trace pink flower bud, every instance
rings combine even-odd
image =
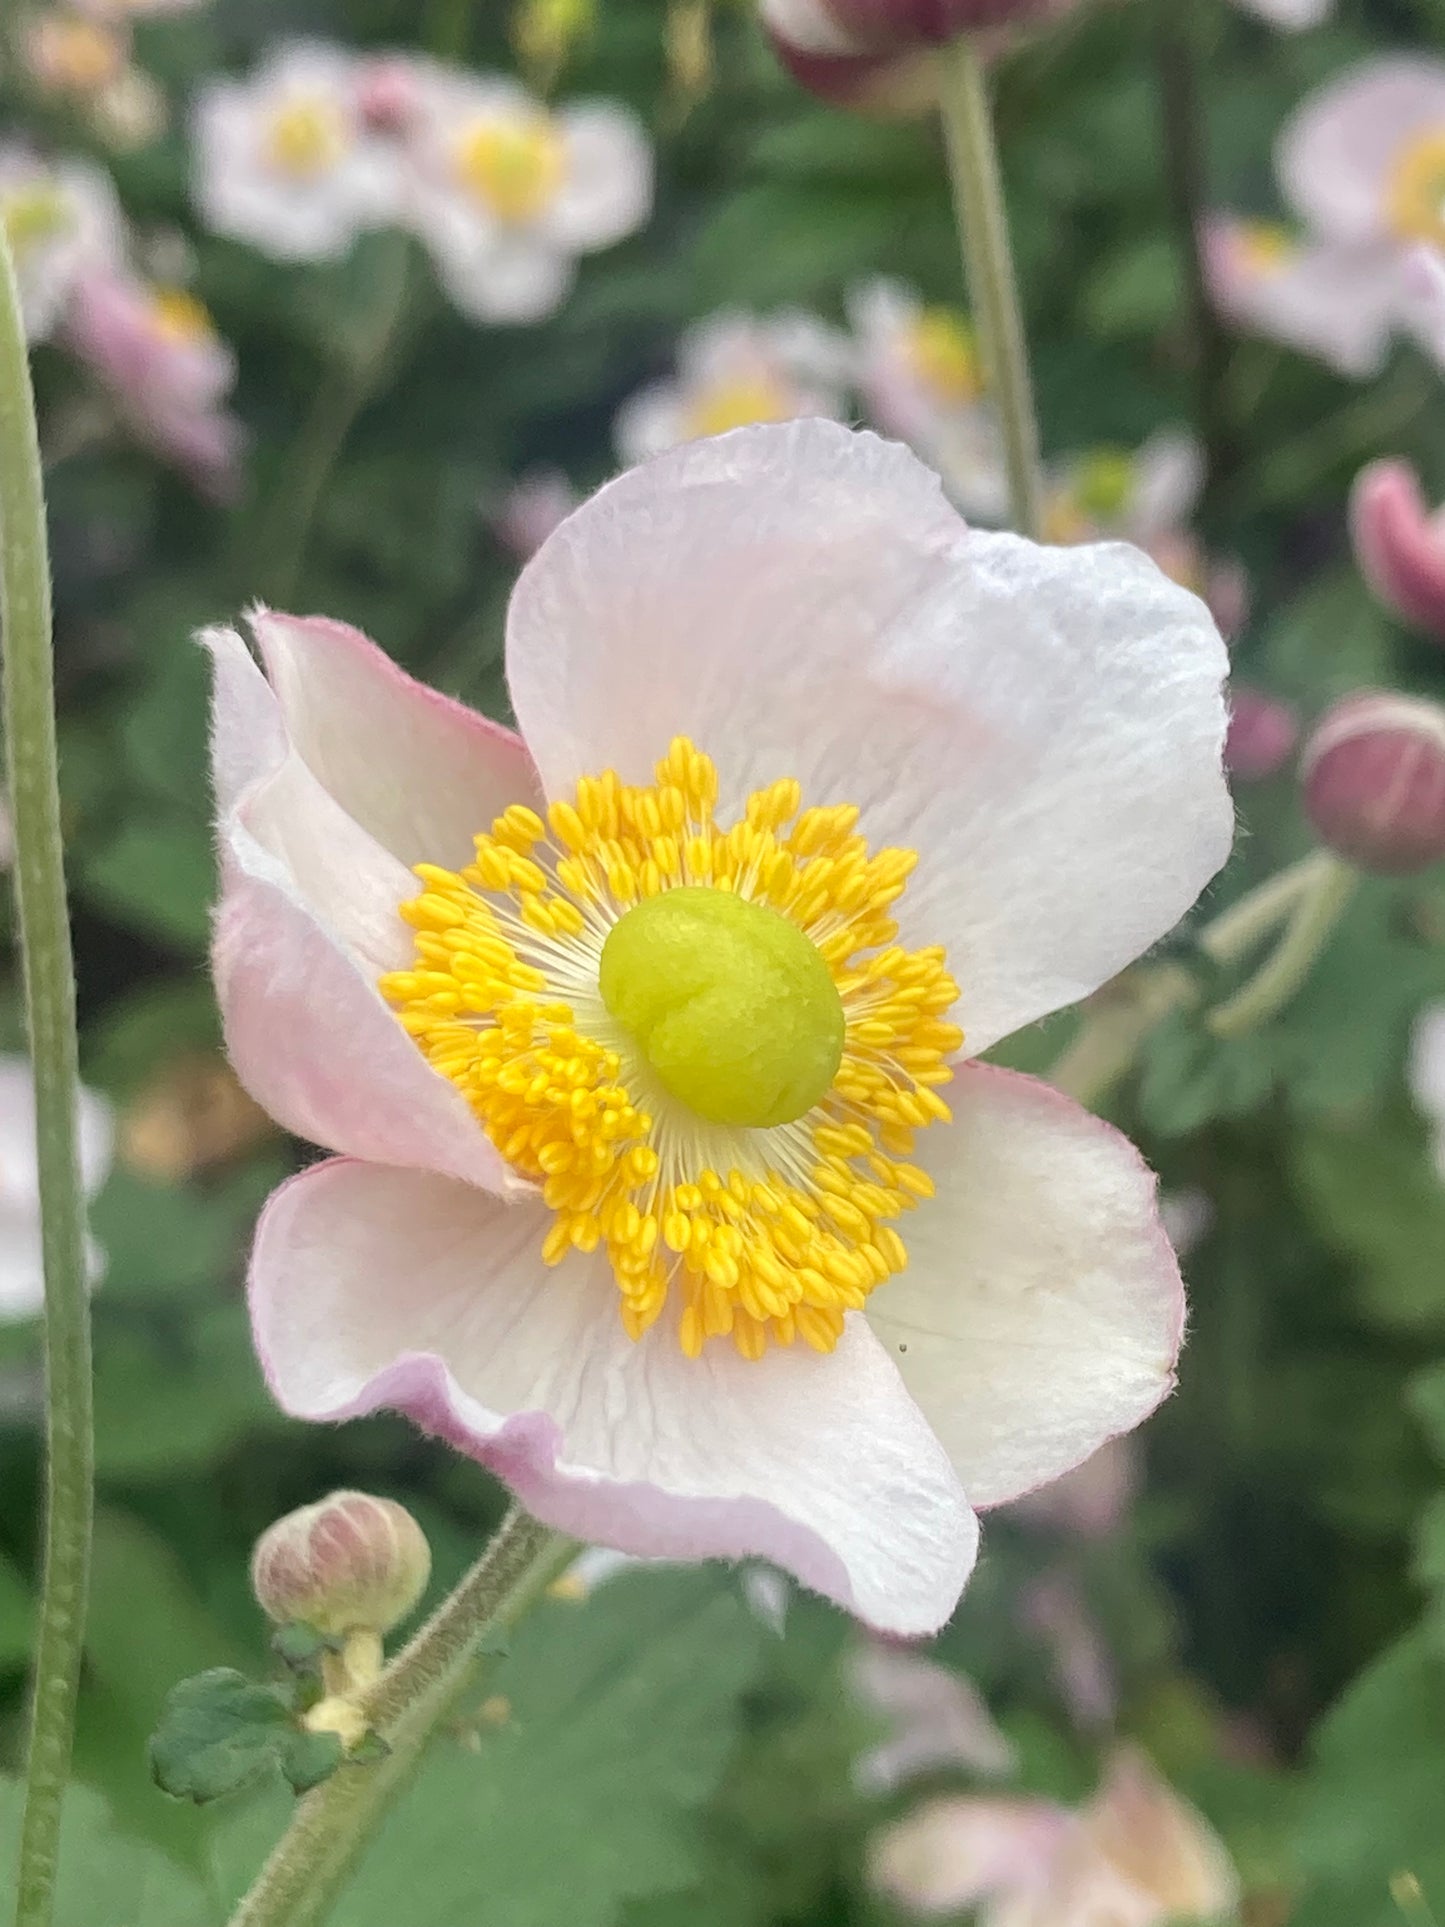
[[[762,24],[781,64],[801,87],[826,103],[887,117],[906,117],[927,111],[938,103],[937,78],[932,57],[926,53],[877,50],[838,26],[820,0],[761,0]]]
[[[1225,749],[1225,767],[1232,776],[1246,783],[1266,780],[1279,772],[1292,755],[1300,735],[1297,714],[1291,706],[1249,686],[1234,685],[1231,692],[1231,713]]]
[[[356,87],[358,109],[365,124],[376,133],[399,135],[406,133],[413,125],[421,106],[421,87],[416,64],[408,56],[382,54],[365,60],[358,73]]]
[[[1445,857],[1445,711],[1433,702],[1390,692],[1360,692],[1335,705],[1321,720],[1307,745],[1302,763],[1303,803],[1324,843],[1368,872],[1389,875],[1412,874]]]
[[[944,45],[965,34],[1034,25],[1067,11],[1078,0],[763,0],[763,17],[771,32],[799,47],[816,47],[830,32],[852,42],[855,51]]]
[[[1351,498],[1351,525],[1356,558],[1367,583],[1379,600],[1406,622],[1445,642],[1445,512],[1429,512],[1414,468],[1402,461],[1383,460],[1368,465],[1357,478]]]
[[[395,1502],[354,1491],[337,1491],[319,1503],[293,1511],[268,1528],[254,1548],[251,1569],[253,1591],[264,1612],[276,1623],[305,1622],[330,1637],[364,1630],[383,1634],[415,1610],[430,1576],[430,1550],[421,1529],[407,1511]]]

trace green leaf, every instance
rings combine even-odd
[[[1326,1242],[1355,1265],[1356,1302],[1376,1324],[1393,1331],[1445,1331],[1445,1190],[1431,1167],[1415,1121],[1400,1118],[1372,1119],[1367,1128],[1345,1131],[1320,1128],[1293,1133],[1288,1144],[1295,1182],[1307,1211]]]
[[[278,1762],[284,1776],[296,1794],[303,1794],[330,1777],[342,1762],[344,1750],[340,1738],[333,1732],[291,1731],[280,1748]],[[381,1757],[371,1748],[367,1759]]]
[[[438,1746],[367,1857],[336,1915],[336,1927],[451,1927],[474,1916],[483,1896],[487,1916],[511,1927],[611,1927],[627,1900],[689,1887],[701,1871],[692,1817],[720,1781],[739,1733],[739,1699],[754,1678],[769,1637],[741,1604],[724,1575],[704,1571],[643,1570],[618,1577],[581,1606],[549,1602],[517,1631],[510,1657],[487,1676],[485,1692],[505,1694],[512,1715],[503,1729],[483,1725],[475,1754],[453,1744]]]
[[[109,1808],[99,1795],[81,1786],[72,1786],[66,1794],[62,1820],[54,1927],[220,1927],[225,1915],[195,1879],[151,1846],[118,1832]],[[16,1781],[0,1781],[0,1891],[9,1896],[15,1891],[23,1789]]]
[[[203,953],[209,940],[210,906],[215,896],[215,866],[209,831],[200,818],[130,816],[82,866],[80,885],[87,900],[125,925],[188,952]]]
[[[294,1729],[291,1711],[274,1687],[256,1684],[232,1668],[216,1668],[180,1682],[169,1694],[149,1750],[152,1775],[164,1792],[202,1804],[229,1794],[258,1779],[274,1764],[297,1762],[303,1774],[308,1763],[304,1751],[295,1756],[289,1743],[303,1738]],[[337,1763],[334,1756],[318,1777],[324,1777]]]
[[[1445,1656],[1427,1630],[1417,1630],[1386,1652],[1353,1685],[1316,1733],[1314,1770],[1306,1794],[1297,1847],[1309,1884],[1291,1920],[1292,1927],[1400,1927],[1400,1914],[1390,1893],[1390,1881],[1401,1872],[1413,1873],[1432,1906],[1445,1901],[1445,1795]]]

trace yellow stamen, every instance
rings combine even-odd
[[[0,222],[11,250],[18,259],[35,247],[64,233],[72,224],[73,212],[68,199],[59,189],[47,182],[41,181],[0,191]]]
[[[454,151],[455,168],[462,184],[504,223],[522,223],[536,219],[550,206],[565,180],[567,163],[564,143],[552,121],[542,113],[478,122],[459,140]]]
[[[1266,275],[1277,272],[1290,265],[1299,252],[1299,244],[1289,229],[1283,224],[1263,221],[1241,221],[1234,230],[1234,244],[1245,268],[1253,274]]]
[[[716,383],[695,394],[686,411],[686,430],[688,438],[695,439],[721,434],[742,427],[787,420],[795,413],[793,401],[780,382],[763,370]]]
[[[538,1186],[554,1216],[541,1255],[556,1264],[571,1251],[605,1250],[619,1289],[624,1327],[637,1339],[671,1306],[678,1343],[692,1357],[711,1339],[728,1335],[744,1357],[759,1358],[770,1342],[833,1349],[847,1314],[907,1261],[894,1221],[932,1193],[930,1178],[910,1161],[915,1131],[950,1114],[940,1094],[963,1034],[946,1019],[958,995],[941,949],[904,950],[893,913],[917,858],[902,848],[869,852],[851,805],[803,808],[799,784],[786,778],[750,795],[740,819],[725,827],[715,820],[719,777],[710,759],[679,737],[656,768],[654,785],[634,788],[609,769],[550,806],[546,821],[516,805],[476,839],[476,860],[458,872],[419,865],[423,893],[401,911],[416,932],[414,966],[381,979],[381,989],[430,1063],[457,1086],[503,1157]],[[794,1121],[754,1128],[712,1121],[665,1088],[649,1058],[604,1002],[599,985],[602,948],[634,908],[677,888],[722,892],[775,913],[817,949],[843,1013],[842,1055],[827,1091]]]
[[[1387,218],[1394,233],[1402,240],[1424,242],[1438,248],[1445,247],[1445,133],[1431,130],[1410,143],[1398,157],[1386,191]]]
[[[193,346],[214,339],[215,332],[208,309],[197,298],[184,289],[157,286],[152,292],[152,312],[159,334],[179,346]]]
[[[957,405],[976,400],[982,391],[982,374],[974,333],[965,320],[944,307],[925,308],[911,329],[905,351],[916,375],[942,402]]]
[[[338,106],[323,97],[293,99],[273,113],[268,129],[267,152],[271,163],[278,171],[300,179],[311,179],[331,171],[345,156],[351,143],[350,131]]]

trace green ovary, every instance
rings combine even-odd
[[[808,935],[777,912],[719,889],[687,886],[644,900],[622,916],[605,941],[600,964],[600,991],[607,1009],[633,1038],[667,1092],[709,1122],[748,1128],[774,1127],[800,1118],[827,1094],[841,1061],[845,1034],[844,1009],[827,965]]]

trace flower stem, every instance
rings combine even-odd
[[[959,233],[981,348],[1002,431],[1014,524],[1019,532],[1039,540],[1043,525],[1043,494],[1038,435],[1023,322],[1011,246],[986,74],[970,37],[962,36],[941,54],[941,114]]]
[[[63,868],[54,702],[49,565],[41,466],[26,343],[13,264],[0,229],[0,640],[3,644],[3,712],[15,854],[13,862],[30,1051],[35,1085],[38,1186],[42,1220],[47,1398],[47,1465],[44,1576],[37,1642],[15,1916],[17,1927],[49,1927],[53,1913],[61,1808],[69,1772],[84,1627],[91,1536],[93,1451],[91,1362],[84,1212],[77,1151],[77,1050],[74,979]]]
[[[468,1679],[471,1663],[485,1635],[512,1625],[577,1554],[577,1543],[545,1527],[514,1505],[480,1559],[358,1703],[369,1728],[386,1741],[389,1752],[374,1764],[345,1765],[299,1802],[292,1821],[232,1919],[231,1927],[311,1927],[324,1917],[376,1829],[379,1818],[414,1770],[426,1743]]]
[[[1179,0],[1156,0],[1156,60],[1162,124],[1165,171],[1178,250],[1184,271],[1188,302],[1196,426],[1204,453],[1206,506],[1210,505],[1231,458],[1223,412],[1224,379],[1229,359],[1226,338],[1210,295],[1202,248],[1202,229],[1207,207],[1206,155],[1199,80],[1200,26],[1196,9],[1179,6]]]
[[[1241,989],[1209,1015],[1209,1028],[1217,1037],[1232,1038],[1245,1035],[1282,1010],[1302,986],[1360,881],[1358,872],[1328,852],[1321,852],[1316,870],[1305,893],[1296,901],[1279,943],[1258,972]]]

